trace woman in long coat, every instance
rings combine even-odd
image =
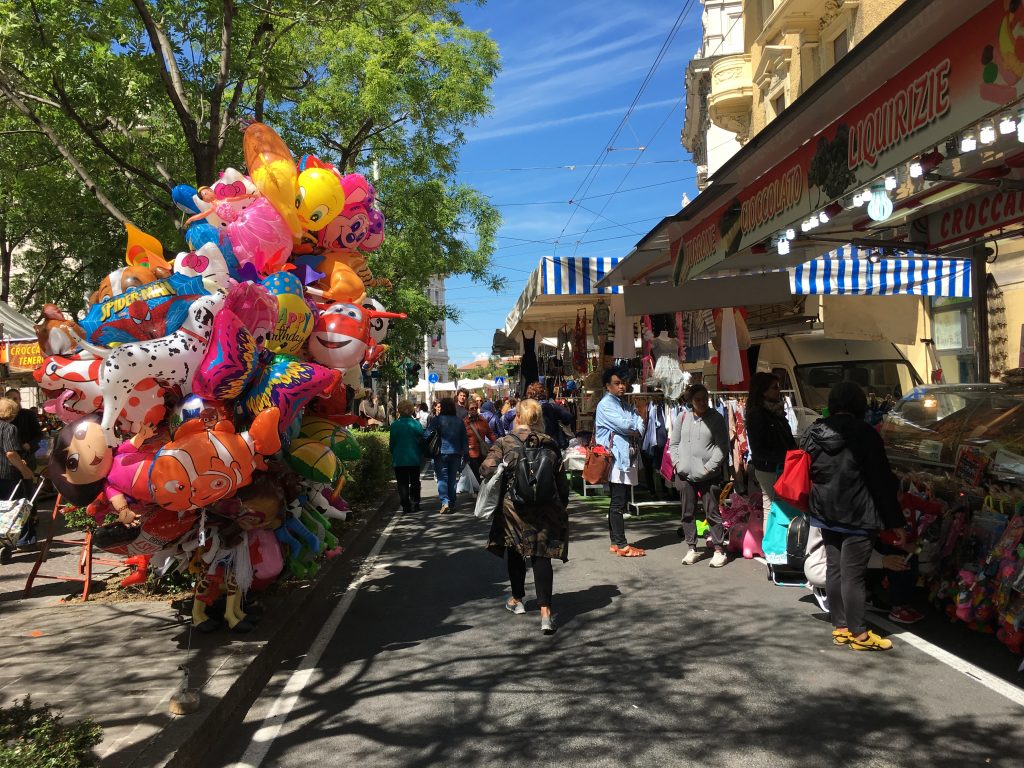
[[[531,560],[541,617],[541,630],[546,635],[556,631],[552,614],[553,574],[551,560],[555,558],[568,561],[568,509],[569,485],[565,474],[561,469],[561,453],[556,444],[543,431],[541,406],[536,400],[526,399],[518,403],[512,433],[495,441],[481,467],[481,476],[486,479],[492,476],[500,464],[507,462],[505,476],[511,483],[517,461],[522,454],[522,442],[535,439],[552,451],[556,469],[555,474],[556,496],[547,502],[536,506],[517,506],[505,493],[502,510],[493,516],[487,547],[494,554],[507,559],[512,596],[505,604],[506,609],[515,614],[524,614],[526,558]]]

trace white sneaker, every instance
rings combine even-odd
[[[721,551],[716,551],[714,554],[710,563],[710,567],[716,568],[724,566],[728,561],[728,557],[726,553]]]
[[[701,552],[694,547],[691,547],[687,554],[682,558],[681,563],[684,565],[694,565],[702,556]]]

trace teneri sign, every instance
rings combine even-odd
[[[1013,84],[1003,79],[1003,73],[1024,73],[1024,61],[1017,59],[1017,51],[1024,50],[1024,3],[1017,12],[1007,13],[1004,0],[993,0],[949,35],[858,104],[720,208],[698,222],[682,236],[674,275],[677,282],[703,273],[731,255],[767,239],[817,212],[828,203],[861,189],[886,172],[935,146],[947,136],[1024,95],[1024,77]]]
[[[0,363],[6,363],[13,372],[32,372],[43,363],[43,356],[38,342],[32,341],[11,341],[4,343],[0,350]]]

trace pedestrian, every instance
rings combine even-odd
[[[422,428],[425,429],[430,418],[430,412],[426,403],[422,402],[418,404],[417,418]]]
[[[821,529],[826,554],[826,592],[833,626],[832,639],[836,645],[848,645],[855,650],[889,650],[893,643],[868,630],[864,617],[866,598],[866,570],[880,529],[901,527],[904,522],[897,496],[898,482],[889,465],[882,438],[866,421],[867,401],[864,391],[855,382],[843,381],[833,387],[828,396],[829,417],[814,422],[803,437],[802,446],[811,458],[810,526]]]
[[[786,416],[780,388],[780,380],[774,373],[756,372],[752,378],[744,416],[754,474],[761,489],[765,521],[769,516],[771,504],[775,499],[774,485],[782,471],[787,451],[796,449],[796,443]]]
[[[497,412],[494,403],[490,400],[486,400],[481,403],[480,408],[481,416],[487,420],[488,425],[497,437],[504,436],[505,432],[502,426],[501,418]]]
[[[487,547],[495,556],[506,557],[512,596],[505,604],[506,609],[517,615],[526,614],[525,599],[526,557],[531,561],[543,634],[554,633],[552,558],[568,561],[568,512],[569,487],[565,473],[560,471],[561,454],[556,445],[540,430],[542,415],[540,404],[536,400],[526,399],[519,403],[512,432],[494,443],[481,467],[481,474],[486,479],[491,477],[500,464],[507,462],[506,475],[511,483],[519,461],[524,460],[524,446],[536,446],[550,450],[555,494],[546,495],[547,501],[538,505],[515,503],[510,492],[504,495],[501,510],[493,515]]]
[[[689,388],[691,411],[682,410],[676,418],[669,448],[673,466],[679,483],[681,503],[681,522],[684,536],[689,549],[681,561],[685,565],[692,565],[702,557],[697,547],[697,530],[696,519],[698,514],[708,522],[714,551],[710,565],[717,568],[727,564],[724,542],[724,529],[718,498],[723,483],[728,449],[728,428],[724,417],[710,406],[709,392],[703,384],[696,384]]]
[[[480,398],[474,398],[469,401],[468,414],[464,421],[467,433],[467,463],[477,480],[480,481],[480,467],[490,448],[496,441],[497,437],[485,419],[480,413]]]
[[[11,388],[6,391],[5,397],[13,401],[19,406],[19,410],[12,423],[17,429],[21,455],[30,469],[34,469],[36,465],[36,455],[43,437],[43,431],[37,415],[32,409],[22,408],[21,393],[17,388]]]
[[[547,392],[542,384],[537,382],[530,385],[527,389],[527,397],[534,399],[541,403],[544,431],[558,446],[562,451],[568,446],[569,440],[561,425],[570,426],[573,421],[572,413],[552,400],[547,399]]]
[[[422,447],[423,427],[415,417],[412,403],[407,400],[401,400],[397,406],[398,418],[390,425],[389,444],[402,509],[406,513],[420,511],[421,492],[420,479],[420,469],[422,462]]]
[[[468,414],[468,409],[469,391],[464,388],[459,388],[456,393],[455,403],[456,405],[456,414],[459,419],[465,419]]]
[[[14,496],[18,498],[29,498],[32,489],[29,487],[34,479],[33,471],[23,458],[18,430],[14,423],[21,409],[17,402],[9,398],[0,398],[0,500],[9,500]],[[18,546],[27,546],[36,542],[36,522],[34,511],[26,525],[19,535]],[[19,481],[28,481],[22,483],[19,489]]]
[[[512,429],[515,417],[515,412],[518,401],[518,399],[514,397],[509,397],[502,411],[502,430],[507,433]]]
[[[434,466],[439,498],[441,505],[440,514],[448,514],[455,509],[457,484],[468,446],[467,434],[465,424],[456,414],[455,400],[446,396],[439,403],[439,414],[431,419],[426,430],[428,436],[436,432],[441,438],[440,455],[434,457]]]
[[[644,550],[629,544],[626,539],[624,517],[630,488],[638,483],[637,461],[639,444],[645,428],[643,422],[625,396],[630,375],[625,368],[613,367],[604,371],[602,378],[606,391],[595,411],[595,442],[610,449],[614,458],[609,477],[610,497],[608,520],[610,539],[610,552],[621,557],[640,557],[646,554]]]

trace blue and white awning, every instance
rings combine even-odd
[[[546,295],[560,295],[622,294],[623,286],[595,287],[597,283],[616,266],[620,259],[616,257],[556,257],[545,257],[542,263],[542,281],[541,294]]]
[[[970,260],[934,258],[883,258],[873,264],[867,257],[869,249],[845,246],[814,260],[789,268],[791,292],[795,295],[868,295],[881,296],[908,295],[971,298],[971,265]]]

